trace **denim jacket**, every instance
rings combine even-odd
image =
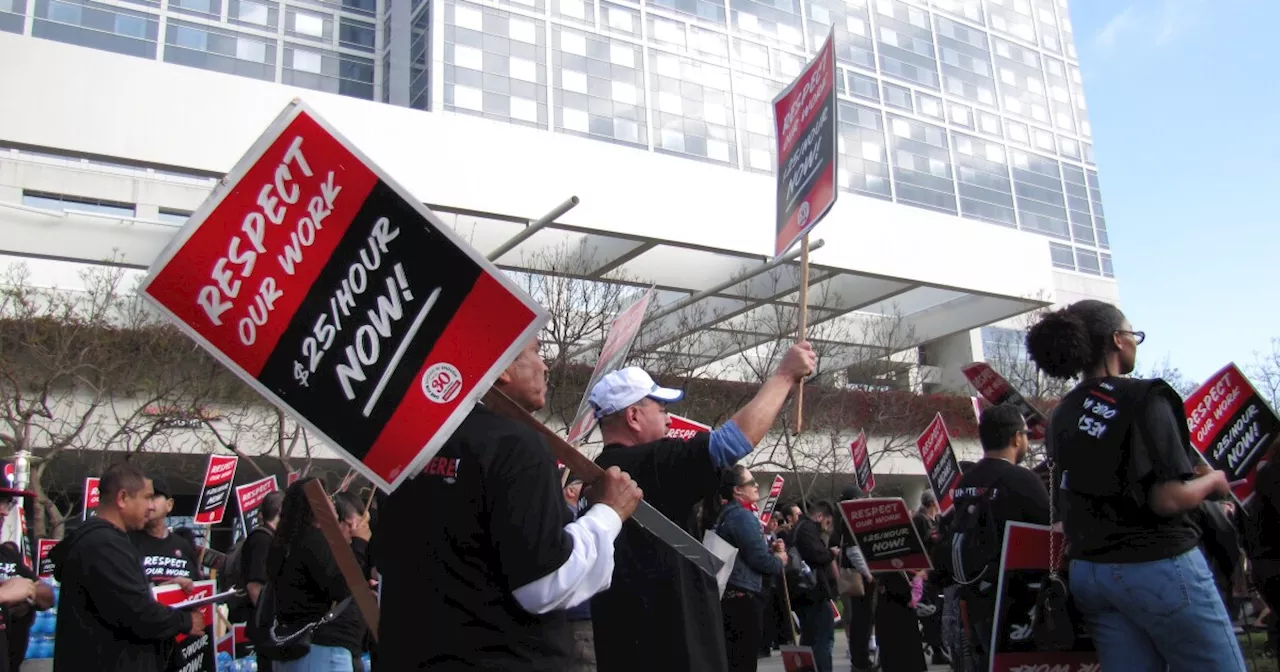
[[[727,503],[719,518],[715,531],[724,540],[739,550],[735,563],[727,583],[728,587],[758,595],[762,587],[762,576],[780,574],[783,569],[782,561],[770,553],[758,520],[755,515],[741,505],[736,499]]]

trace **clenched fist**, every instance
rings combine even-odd
[[[816,366],[817,357],[811,345],[804,340],[795,344],[785,353],[775,375],[790,379],[798,383],[814,373]]]
[[[643,497],[643,492],[630,476],[615,466],[609,468],[599,480],[592,484],[590,500],[596,503],[604,504],[612,508],[623,521],[627,520],[632,514]]]

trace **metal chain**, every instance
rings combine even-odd
[[[1055,463],[1052,457],[1046,456],[1046,463],[1048,467],[1050,480],[1049,495],[1050,532],[1049,543],[1049,577],[1051,581],[1059,578],[1059,568],[1061,561],[1061,549],[1055,541],[1056,537],[1052,528],[1058,522],[1055,504],[1054,488],[1057,482],[1055,475]]]

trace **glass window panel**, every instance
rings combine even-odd
[[[293,49],[293,57],[292,68],[303,72],[318,73],[322,73],[322,58],[321,54],[315,52],[299,49]]]
[[[947,136],[941,128],[890,114],[889,136],[893,152],[893,175],[897,191],[897,201],[953,214],[957,214],[954,185],[952,178]]]
[[[1051,262],[1055,267],[1067,269],[1071,270],[1075,270],[1075,261],[1071,246],[1062,245],[1054,243],[1050,243]]]
[[[135,206],[93,199],[24,190],[22,200],[23,206],[59,211],[65,210],[131,218],[135,216]]]
[[[1098,258],[1097,253],[1093,251],[1076,248],[1076,260],[1079,271],[1097,275],[1101,274],[1101,271]]]
[[[889,169],[883,119],[880,112],[870,107],[840,101],[838,108],[838,135],[840,142],[839,181],[841,188],[866,195],[884,199],[890,199]]]
[[[238,19],[244,22],[264,26],[270,25],[268,6],[264,3],[254,2],[251,0],[241,0],[238,4]]]

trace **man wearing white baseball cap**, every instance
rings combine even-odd
[[[670,421],[665,405],[681,400],[684,392],[659,386],[643,370],[633,367],[609,373],[594,386],[588,398],[597,413],[605,446],[595,461],[606,469],[615,466],[629,473],[645,493],[645,500],[665,516],[679,524],[692,523],[693,506],[718,488],[719,472],[748,455],[772,427],[792,388],[815,370],[816,356],[808,342],[794,344],[784,355],[774,375],[764,382],[753,399],[726,423],[710,433],[685,440],[665,438]],[[716,581],[651,534],[635,526],[625,526],[616,543],[612,587],[591,600],[598,672],[660,671],[667,672],[725,672],[727,668],[722,618]]]

